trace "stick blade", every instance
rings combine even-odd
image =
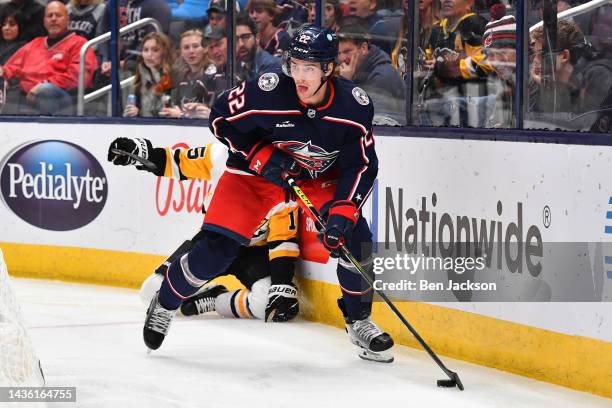
[[[456,386],[459,390],[463,391],[464,387],[457,373],[451,371],[450,376],[452,378],[448,379],[438,380],[437,382],[437,386],[443,388],[452,388]]]

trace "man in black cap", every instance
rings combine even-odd
[[[208,34],[205,34],[205,38],[208,44],[208,54],[216,69],[212,82],[214,83],[214,91],[217,96],[226,89],[227,89],[229,84],[226,77],[226,68],[228,56],[227,47],[227,39],[226,30],[215,26]]]
[[[211,33],[212,29],[216,28],[220,28],[226,30],[226,0],[214,0],[210,2],[207,12],[208,19],[208,23],[204,29],[204,34],[206,35]]]

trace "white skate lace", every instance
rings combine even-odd
[[[369,345],[372,339],[382,334],[382,331],[377,327],[375,323],[369,319],[360,320],[353,322],[352,328],[356,334],[359,339],[363,341],[368,345]]]
[[[214,311],[215,310],[215,306],[216,298],[210,297],[202,297],[204,298],[196,299],[195,304],[199,315],[208,312]]]
[[[166,335],[168,331],[174,315],[176,311],[164,309],[159,303],[156,303],[153,311],[147,324],[148,328],[161,334]]]

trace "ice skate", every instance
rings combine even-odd
[[[392,354],[389,350],[394,344],[390,335],[384,332],[368,317],[366,319],[353,321],[352,323],[346,322],[346,329],[351,342],[361,348],[359,357],[365,360],[388,363],[393,362],[394,358]]]
[[[228,291],[226,287],[222,285],[211,285],[182,303],[180,310],[184,316],[191,316],[198,315],[209,312],[215,311],[215,305],[217,296]]]
[[[365,360],[388,363],[394,362],[394,358],[392,354],[389,350],[394,344],[390,335],[384,332],[371,320],[369,316],[359,320],[349,320],[343,298],[339,298],[337,302],[338,306],[342,313],[345,321],[345,327],[351,342],[360,348],[359,357]]]
[[[149,350],[157,350],[161,345],[164,339],[167,334],[176,310],[166,310],[159,302],[159,293],[158,291],[151,301],[148,309],[143,331],[143,335],[144,341]]]

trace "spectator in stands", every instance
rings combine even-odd
[[[330,29],[334,31],[338,31],[339,27],[340,21],[343,15],[343,13],[339,0],[326,0],[325,2],[322,19],[323,19],[323,26]],[[316,19],[316,2],[312,0],[308,4],[308,22],[314,24]]]
[[[0,6],[0,15],[4,15],[6,13],[2,9],[9,7],[17,10],[18,20],[23,22],[23,31],[22,35],[24,40],[28,42],[37,37],[44,36],[47,34],[44,28],[43,20],[45,11],[45,8],[42,4],[35,0],[10,0]]]
[[[148,17],[156,19],[160,24],[163,32],[168,34],[170,25],[171,13],[169,7],[165,0],[119,0],[120,28],[137,21]],[[140,47],[145,36],[154,30],[150,24],[141,28],[126,34],[121,37],[122,48],[120,58],[121,68],[132,72],[136,71],[136,60],[138,56]],[[102,55],[103,62],[101,72],[104,75],[109,75],[111,67],[109,50],[107,42],[106,46],[101,46],[99,51]],[[110,8],[107,6],[102,23],[102,31],[106,32],[110,30],[109,21],[109,16]]]
[[[208,50],[209,56],[216,68],[217,74],[221,75],[225,75],[228,56],[227,47],[227,38],[226,31],[219,28],[213,28],[211,32],[205,35],[205,38],[208,44]]]
[[[226,0],[214,0],[210,2],[210,5],[207,11],[208,23],[203,31],[205,35],[210,33],[212,29],[217,27],[226,30]]]
[[[425,114],[419,115],[422,125],[441,125],[478,126],[470,116],[467,104],[471,97],[481,97],[486,95],[486,76],[494,71],[488,64],[482,50],[482,40],[487,20],[471,12],[474,0],[441,0],[441,22],[433,27],[425,52],[426,59],[423,66],[428,72],[418,86],[420,95],[418,99],[426,101],[424,106],[417,102],[417,109],[425,109]],[[479,85],[475,87],[468,87],[468,84]]]
[[[490,65],[494,70],[495,75],[490,76],[490,81],[494,92],[483,99],[481,107],[486,112],[486,127],[507,128],[515,127],[514,101],[516,65],[516,22],[514,16],[509,15],[487,24],[483,38],[484,52]]]
[[[531,34],[531,43],[533,58],[531,70],[531,79],[537,85],[536,92],[532,94],[535,99],[533,107],[534,112],[544,114],[543,120],[554,123],[558,127],[571,130],[584,130],[589,129],[595,120],[596,115],[612,84],[612,67],[604,61],[594,60],[591,52],[591,48],[577,24],[571,21],[559,20],[557,26],[557,46],[551,51],[554,58],[554,70],[552,78],[547,78],[542,71],[542,54],[544,31],[542,27],[535,29]]]
[[[246,9],[251,19],[255,22],[257,29],[259,43],[262,49],[273,55],[281,57],[283,51],[288,48],[290,41],[290,37],[285,30],[277,27],[275,20],[278,16],[280,12],[275,0],[249,0]]]
[[[163,107],[159,116],[178,118],[208,118],[210,111],[210,107],[216,95],[211,88],[211,82],[216,72],[215,66],[210,62],[204,43],[204,36],[201,30],[188,30],[181,35],[180,44],[180,57],[175,64],[173,77],[177,84],[173,92],[172,99],[175,104],[171,107]]]
[[[215,66],[216,70],[215,74],[213,76],[211,89],[215,94],[217,96],[229,87],[229,82],[226,76],[226,67],[228,58],[227,39],[226,31],[215,27],[209,34],[205,34],[205,38],[208,44],[208,54],[210,59]]]
[[[430,68],[435,68],[437,78],[451,80],[466,80],[486,77],[493,69],[486,63],[485,57],[482,53],[482,39],[487,21],[483,18],[471,12],[474,0],[442,0],[441,13],[442,18],[441,22],[433,27],[428,46],[431,56],[427,63]],[[437,55],[437,59],[432,59]]]
[[[237,59],[236,69],[237,81],[250,80],[265,72],[276,70],[280,67],[280,59],[270,54],[257,45],[256,38],[257,33],[255,24],[248,16],[243,14],[238,16],[236,23],[236,61]]]
[[[146,35],[142,43],[141,52],[137,59],[135,78],[132,93],[135,97],[135,103],[126,105],[123,116],[132,117],[136,116],[147,117],[157,117],[164,107],[172,106],[170,93],[173,87],[172,74],[173,52],[169,38],[163,33],[152,32]]]
[[[90,40],[102,34],[103,34],[101,20],[104,14],[105,4],[102,0],[70,0],[67,6],[70,19],[69,30],[78,34]]]
[[[348,15],[353,16],[359,17],[365,20],[369,31],[380,19],[380,17],[377,13],[377,0],[348,0]]]
[[[426,58],[425,50],[430,37],[433,26],[439,23],[439,19],[440,7],[439,0],[421,0],[419,3],[419,36],[417,52],[418,61],[424,62]],[[403,79],[407,75],[406,68],[406,58],[408,58],[408,51],[406,37],[407,33],[406,28],[406,19],[402,16],[397,37],[391,53],[392,64],[394,68],[398,70]],[[402,7],[405,15],[408,11],[409,0],[402,0]]]
[[[5,64],[8,59],[21,47],[27,43],[23,38],[23,23],[20,19],[20,15],[15,8],[9,5],[8,7],[4,7],[3,10],[4,14],[0,15],[1,30],[0,43],[0,65]]]
[[[44,18],[44,26],[48,32],[48,36],[35,38],[17,51],[0,69],[0,75],[9,81],[18,80],[20,91],[16,94],[7,96],[9,102],[18,95],[20,99],[20,106],[23,99],[40,114],[73,114],[73,104],[70,92],[75,90],[78,85],[79,61],[81,47],[87,40],[83,37],[68,31],[69,18],[65,5],[59,1],[52,1],[46,6]],[[97,67],[97,60],[93,51],[89,50],[86,55],[85,82],[86,86],[91,86],[93,75]],[[29,113],[26,109],[21,113]]]
[[[342,21],[339,32],[339,74],[345,78],[351,80],[364,89],[372,98],[377,114],[400,121],[405,117],[405,96],[404,83],[397,71],[393,69],[389,55],[375,45],[371,44],[367,26],[364,20],[356,17],[347,17]]]

